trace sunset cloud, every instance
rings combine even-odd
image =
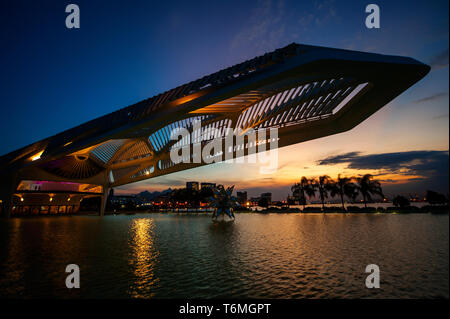
[[[318,161],[317,165],[330,166],[344,164],[345,168],[355,170],[355,173],[364,169],[365,173],[372,170],[372,174],[381,182],[387,184],[424,183],[424,188],[441,187],[446,183],[448,188],[449,166],[449,151],[443,151],[419,150],[421,151],[413,151],[397,152],[374,154],[362,154],[359,152],[350,152],[327,157]]]
[[[449,50],[448,48],[438,54],[432,58],[430,64],[433,69],[437,69],[441,68],[446,67],[449,65]]]
[[[448,96],[448,93],[446,92],[440,92],[442,93],[438,93],[422,98],[415,101],[416,103],[420,103],[434,101],[444,97]]]
[[[447,173],[448,175],[449,151],[431,151],[425,150],[423,151],[416,151],[398,152],[375,154],[364,155],[357,152],[352,152],[328,157],[318,161],[318,165],[332,165],[346,163],[348,168],[355,169],[371,169],[375,170],[384,169],[393,172],[398,172],[399,170],[406,169],[410,172],[415,174],[420,173],[425,173],[438,172],[443,173],[442,169],[447,168]]]

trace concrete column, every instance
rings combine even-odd
[[[3,216],[7,218],[9,218],[11,217],[12,207],[12,194],[7,194],[3,197],[2,201],[3,209]]]
[[[104,216],[106,206],[108,198],[110,188],[106,186],[103,186],[103,194],[101,198],[101,202],[99,216]]]
[[[18,185],[18,181],[17,176],[10,176],[4,177],[2,176],[2,183],[0,191],[0,199],[2,199],[2,201],[1,205],[3,205],[3,216],[7,218],[11,217],[13,202],[13,195]]]

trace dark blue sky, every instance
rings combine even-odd
[[[128,1],[21,1],[2,1],[0,5],[0,85],[0,154],[6,153],[74,126],[226,67],[294,42],[375,52],[411,56],[433,66],[432,76],[403,95],[404,103],[398,107],[405,107],[406,102],[440,95],[445,100],[433,106],[436,116],[448,116],[448,1],[374,1],[381,7],[381,28],[368,30],[365,26],[365,6],[373,1]],[[81,29],[67,29],[65,25],[65,7],[70,3],[78,3],[81,13]],[[397,151],[412,149],[402,144]],[[434,146],[433,149],[448,149],[448,138],[447,147]],[[448,129],[448,124],[444,127],[437,135]]]
[[[379,1],[382,16],[380,31],[369,30],[364,27],[366,1],[331,2],[297,1],[278,2],[234,1],[71,1],[79,5],[81,13],[81,28],[77,30],[65,28],[65,7],[70,1],[4,1],[1,5],[1,40],[2,46],[0,64],[1,74],[0,155],[122,107],[246,59],[294,41],[312,44],[327,45],[362,49],[366,46],[373,51],[402,51],[426,60],[445,49],[439,41],[431,41],[411,52],[410,47],[418,47],[413,33],[430,30],[437,39],[448,34],[448,1],[442,1]],[[404,32],[404,43],[389,43],[389,32]]]

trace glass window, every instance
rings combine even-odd
[[[39,191],[37,190],[46,191],[58,191],[77,192],[100,193],[104,192],[102,186],[91,184],[87,184],[67,182],[42,181],[41,181],[22,180],[16,190],[28,190]]]

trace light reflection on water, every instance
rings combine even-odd
[[[448,215],[411,214],[407,215],[377,214],[237,214],[235,222],[222,225],[212,224],[209,216],[182,216],[162,214],[140,214],[131,216],[106,216],[102,218],[89,216],[0,220],[0,297],[115,298],[388,298],[449,297],[448,277]],[[365,289],[365,266],[372,263],[379,265],[381,270],[381,290]],[[65,266],[70,263],[79,264],[81,273],[81,288],[69,290],[65,286]]]
[[[135,278],[130,286],[128,293],[130,296],[140,298],[150,298],[154,296],[152,289],[158,281],[154,274],[154,268],[158,258],[159,252],[155,250],[153,242],[155,234],[154,233],[154,223],[153,219],[147,218],[138,218],[132,220],[130,229],[131,235],[129,246],[133,248],[133,252],[129,259],[129,265],[134,271]]]

